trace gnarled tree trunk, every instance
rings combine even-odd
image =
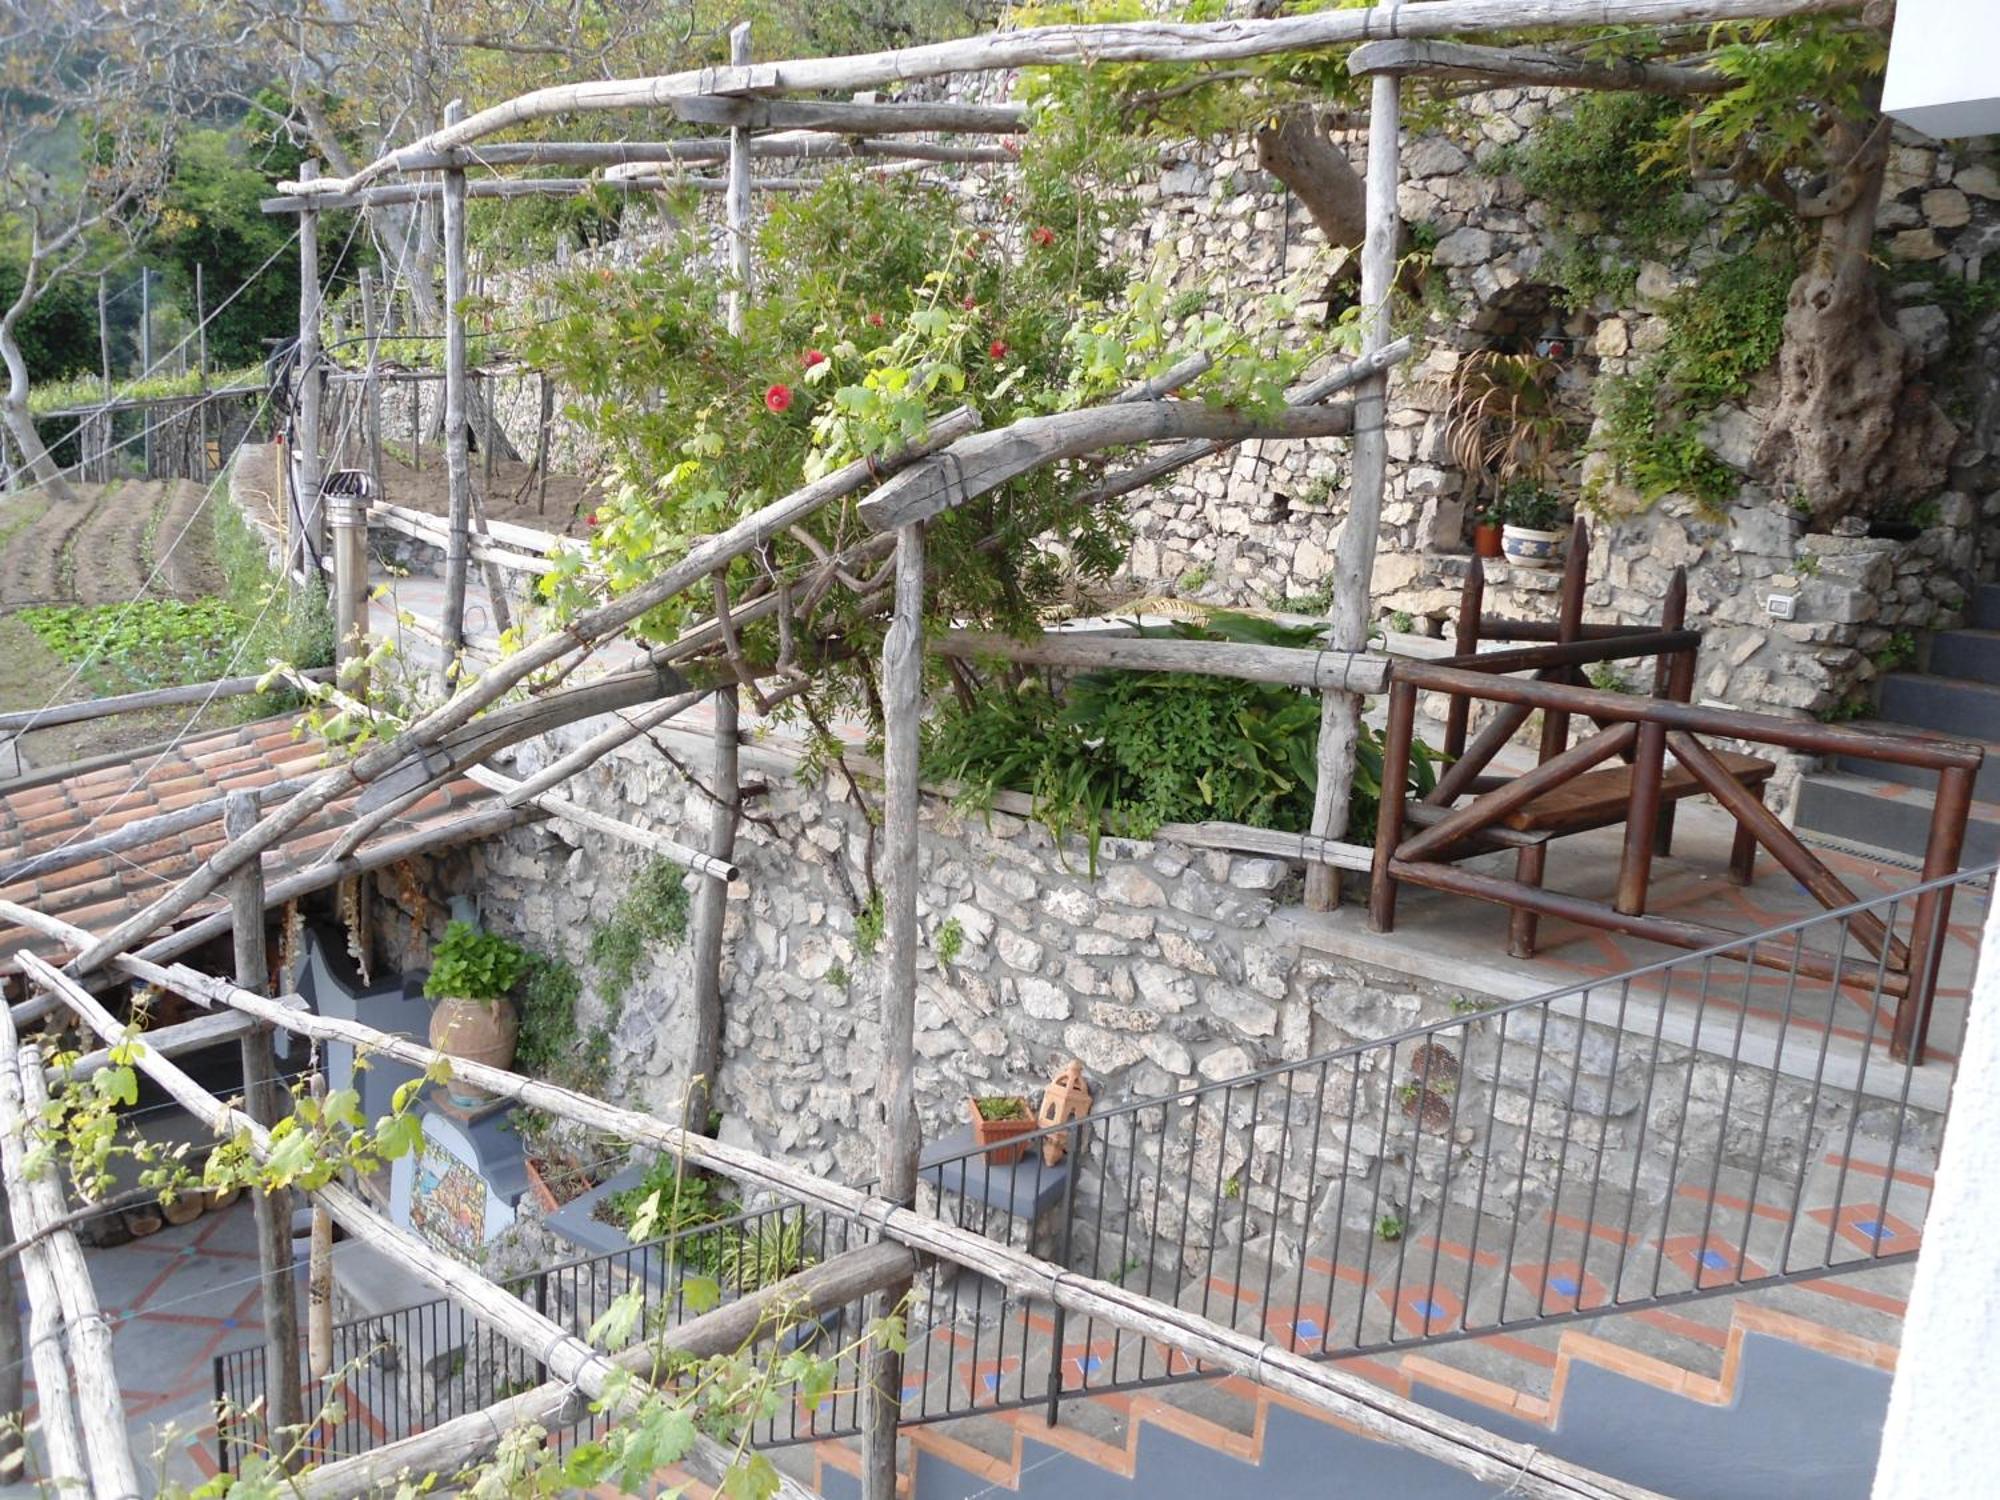
[[[0,361],[4,361],[8,377],[7,389],[0,396],[0,417],[22,458],[24,466],[37,484],[47,489],[52,498],[58,502],[73,500],[76,496],[38,434],[28,403],[30,380],[24,356],[14,335],[17,307],[0,320]]]
[[[1936,492],[1945,482],[1957,429],[1932,401],[1921,374],[1922,359],[1885,315],[1883,297],[1870,260],[1889,142],[1886,120],[1854,143],[1846,164],[1820,199],[1800,205],[1801,215],[1819,222],[1818,241],[1790,292],[1779,357],[1780,399],[1754,457],[1758,468],[1777,492],[1804,502],[1816,523],[1823,525],[1854,512],[1913,502]]]

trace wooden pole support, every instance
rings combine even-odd
[[[886,781],[883,814],[885,835],[884,972],[882,985],[880,1098],[884,1131],[878,1163],[882,1197],[903,1206],[915,1198],[921,1132],[913,1094],[920,805],[919,749],[922,729],[923,609],[925,586],[925,533],[919,522],[897,532],[894,616],[884,645],[883,676]],[[878,1341],[868,1353],[863,1434],[863,1500],[896,1500],[897,1436],[902,1407],[903,1361],[897,1349]],[[877,1321],[901,1314],[911,1283],[888,1287],[876,1297],[871,1313]]]
[[[322,313],[318,244],[318,212],[309,210],[299,216],[300,296],[297,343],[294,354],[295,390],[292,455],[296,480],[288,521],[287,571],[299,568],[308,580],[316,579],[321,551],[319,528],[321,497],[321,404],[319,327]],[[316,162],[305,162],[300,170],[318,166]]]
[[[1354,402],[1354,435],[1348,512],[1335,547],[1329,646],[1356,653],[1366,647],[1372,575],[1389,459],[1384,425],[1389,373],[1372,374],[1357,390]],[[1401,221],[1397,205],[1400,146],[1400,84],[1393,74],[1372,79],[1365,186],[1365,234],[1361,264],[1363,354],[1377,354],[1390,342],[1392,297]],[[1317,837],[1338,840],[1346,835],[1360,729],[1361,701],[1353,692],[1333,691],[1323,695],[1314,807],[1310,830]],[[1303,899],[1308,911],[1326,911],[1339,904],[1339,873],[1332,866],[1308,865]],[[1390,0],[1385,9],[1394,26],[1398,0]]]
[[[443,423],[450,529],[441,620],[442,652],[439,679],[441,688],[449,695],[455,683],[457,661],[464,644],[464,620],[470,541],[471,488],[467,427],[467,353],[464,302],[468,294],[465,175],[461,168],[445,172],[442,213],[445,267],[445,314]],[[462,118],[462,105],[455,99],[446,106],[445,119],[448,126]]]
[[[251,1195],[260,1273],[267,1379],[267,1410],[274,1451],[285,1453],[290,1445],[283,1435],[305,1422],[298,1374],[300,1366],[297,1306],[293,1274],[292,1195],[288,1189],[254,1190]],[[246,862],[230,880],[229,907],[236,984],[258,995],[270,994],[271,980],[266,941],[266,892],[261,858]],[[267,1129],[278,1124],[283,1101],[272,1026],[264,1024],[243,1035],[239,1045],[244,1105],[252,1119]],[[223,800],[223,830],[226,837],[236,838],[257,822],[260,801],[253,791],[227,793]]]

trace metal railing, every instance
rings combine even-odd
[[[1882,947],[1858,936],[1905,929],[1952,889],[1993,877],[1990,866],[1613,976],[1441,1020],[1182,1093],[1117,1105],[1028,1138],[1028,1156],[1011,1167],[976,1149],[925,1161],[919,1207],[993,1238],[1024,1243],[1084,1276],[1115,1282],[1314,1357],[1341,1358],[1660,1306],[1908,1261],[1915,1256],[1949,1081],[1946,1066],[1895,1059],[1877,1042],[1893,1022]],[[975,1272],[935,1262],[918,1275],[906,1362],[905,1423],[1041,1405],[1053,1423],[1063,1399],[1197,1380],[1213,1373],[1165,1346],[1013,1293]],[[341,1327],[335,1360],[368,1372],[341,1423],[324,1437],[327,1457],[357,1451],[494,1400],[534,1372],[442,1301]],[[508,1283],[580,1332],[636,1277],[647,1282],[653,1319],[679,1320],[679,1294],[665,1285],[666,1246],[653,1244],[552,1268]],[[849,1435],[860,1430],[859,1368],[844,1354],[832,1396],[760,1421],[753,1440],[763,1446]],[[681,1263],[770,1216],[797,1216],[815,1257],[864,1244],[873,1231],[791,1205],[681,1235]],[[262,1351],[217,1360],[217,1391],[242,1407],[262,1391]],[[848,1347],[865,1327],[858,1304],[827,1320],[828,1350]],[[1381,995],[1346,996],[1349,1016],[1380,1013]],[[1069,1147],[1063,1163],[1047,1164],[1039,1146],[1056,1136]]]
[[[439,1299],[334,1325],[330,1377],[321,1383],[298,1371],[307,1414],[318,1414],[306,1444],[312,1463],[324,1463],[362,1453],[532,1388],[547,1379],[542,1366],[447,1299]],[[643,1288],[644,1332],[674,1326],[707,1307],[689,1308],[685,1278],[696,1274],[712,1280],[724,1299],[872,1241],[874,1230],[794,1204],[765,1207],[655,1240],[501,1279],[499,1284],[572,1332],[583,1336],[630,1287]],[[272,1451],[261,1402],[267,1385],[266,1351],[262,1344],[218,1355],[214,1361],[218,1464],[229,1473],[250,1453]],[[794,1345],[809,1337],[833,1349],[853,1343],[865,1326],[859,1302],[784,1335]],[[859,1426],[855,1382],[849,1379],[823,1406],[822,1415],[852,1430]],[[793,1424],[773,1416],[760,1425],[763,1442],[790,1440]],[[565,1439],[590,1426],[588,1421],[560,1435]]]

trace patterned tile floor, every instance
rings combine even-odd
[[[209,1407],[213,1392],[212,1360],[217,1353],[253,1345],[262,1337],[261,1298],[252,1212],[246,1199],[227,1208],[115,1248],[86,1250],[97,1296],[114,1329],[114,1356],[128,1415],[128,1429],[148,1494],[170,1480],[193,1484],[213,1473],[213,1437]],[[0,1487],[0,1496],[35,1494],[30,1485]],[[29,1421],[34,1419],[33,1378],[26,1382]],[[26,1302],[20,1303],[25,1348]]]

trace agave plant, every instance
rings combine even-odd
[[[1516,478],[1545,478],[1553,455],[1570,423],[1559,407],[1556,392],[1557,364],[1541,355],[1486,349],[1465,354],[1445,386],[1445,443],[1454,461],[1468,472],[1489,477],[1495,492]]]

